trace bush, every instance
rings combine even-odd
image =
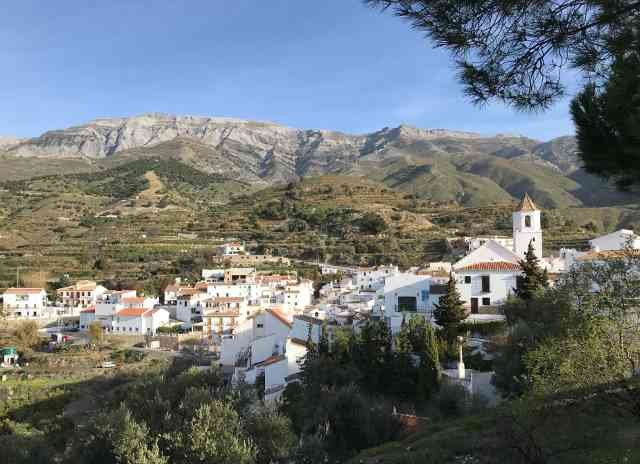
[[[503,334],[507,326],[506,321],[492,321],[488,322],[470,323],[463,322],[458,325],[458,334],[465,334],[469,332],[473,335],[488,337]]]
[[[134,363],[142,361],[146,357],[145,353],[139,351],[128,349],[123,350],[119,350],[112,352],[111,357],[112,360],[122,362],[126,364]]]

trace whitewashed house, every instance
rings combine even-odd
[[[224,336],[222,341],[221,354],[221,364],[234,367],[234,382],[244,381],[251,384],[255,383],[260,376],[264,376],[264,397],[266,401],[275,400],[281,395],[287,384],[300,370],[299,361],[306,352],[304,344],[292,342],[289,337],[292,326],[289,316],[283,311],[276,309],[269,309],[254,316],[237,329],[233,336]]]
[[[81,311],[81,329],[86,329],[92,320],[99,320],[105,330],[109,331],[112,328],[114,315],[120,310],[125,308],[124,299],[137,298],[137,292],[134,290],[109,291],[109,290],[98,296],[95,304]],[[89,324],[83,323],[84,322],[89,322]]]
[[[401,273],[387,279],[383,290],[384,312],[385,319],[394,333],[400,330],[403,321],[407,315],[420,314],[429,319],[432,318],[433,311],[441,296],[446,293],[446,287],[442,284],[448,278],[436,277],[426,274]],[[379,307],[373,311],[377,313],[381,308]]]
[[[107,289],[93,281],[85,280],[81,280],[70,286],[58,289],[57,292],[58,297],[64,307],[71,308],[77,308],[82,309],[87,308],[96,304],[98,297],[107,291]]]
[[[246,299],[249,305],[257,305],[260,299],[259,286],[256,282],[240,282],[233,283],[217,282],[208,282],[206,285],[206,292],[210,297],[221,298],[242,298]]]
[[[362,268],[357,270],[353,277],[354,283],[357,288],[362,291],[368,290],[369,291],[377,291],[384,287],[386,279],[400,273],[397,266],[390,265],[388,266],[381,266],[373,268]]]
[[[40,318],[47,316],[47,295],[45,290],[41,288],[8,288],[3,295],[3,312],[6,318]]]
[[[84,331],[88,330],[89,326],[96,320],[96,307],[90,307],[84,309],[80,311],[79,316],[79,326],[80,330]]]
[[[202,321],[202,314],[199,305],[200,302],[210,297],[205,288],[204,290],[195,288],[184,288],[186,289],[181,289],[176,298],[176,318],[184,323],[185,326],[189,328],[192,327],[193,323]]]
[[[574,258],[570,250],[564,250],[564,256],[543,258],[543,244],[541,220],[541,212],[526,193],[520,203],[512,215],[513,221],[513,248],[509,248],[491,239],[454,264],[454,269],[457,287],[463,300],[470,309],[472,314],[480,313],[483,307],[489,307],[499,305],[505,302],[509,295],[513,293],[517,287],[518,278],[522,272],[520,261],[524,260],[530,244],[533,246],[534,253],[540,260],[540,266],[551,272],[565,272],[567,261]]]
[[[229,242],[218,246],[216,251],[218,255],[228,257],[246,253],[245,247],[242,243],[234,242]]]
[[[245,320],[249,315],[246,301],[244,298],[224,297],[219,298],[208,298],[198,302],[197,307],[203,322],[203,332],[208,335],[220,335],[233,333],[235,328]]]
[[[611,233],[591,240],[589,242],[592,251],[615,251],[622,250],[626,248],[636,249],[640,249],[640,236],[636,235],[633,230],[623,229]]]
[[[252,358],[263,360],[267,358],[273,350],[274,345],[285,346],[291,327],[291,320],[289,315],[279,309],[267,309],[238,323],[233,333],[223,335],[220,352],[220,363],[224,366],[231,366],[236,365],[242,353],[249,349],[256,340],[268,337],[272,337],[272,341],[269,353]]]
[[[469,237],[464,238],[469,253],[479,248],[488,242],[492,241],[499,244],[508,249],[513,249],[514,245],[514,241],[513,236],[502,236],[495,235],[491,236]]]
[[[164,309],[134,308],[126,308],[118,311],[113,318],[113,324],[111,330],[114,334],[131,335],[155,335],[158,329],[169,322],[169,312]]]

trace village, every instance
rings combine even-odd
[[[198,282],[185,283],[179,279],[165,288],[163,295],[140,295],[134,290],[111,290],[93,281],[82,280],[56,290],[56,304],[51,303],[44,288],[8,288],[3,295],[3,314],[6,321],[34,320],[54,343],[84,340],[92,328],[107,335],[145,341],[142,346],[149,350],[180,351],[187,343],[210,354],[232,384],[263,382],[265,401],[277,401],[289,383],[298,381],[302,363],[310,344],[318,344],[325,335],[331,344],[335,330],[343,329],[357,333],[369,320],[385,321],[392,334],[398,334],[408,320],[419,315],[437,328],[433,313],[453,282],[467,311],[466,323],[470,327],[505,321],[500,308],[518,287],[522,274],[521,264],[529,252],[534,254],[551,284],[582,263],[602,261],[632,249],[640,249],[640,238],[630,230],[622,230],[590,240],[590,250],[561,249],[557,255],[543,256],[543,234],[540,210],[526,193],[512,215],[513,236],[467,237],[465,255],[456,262],[432,262],[418,268],[400,270],[395,264],[371,268],[352,268],[319,264],[325,283],[319,286],[293,272],[283,274],[260,272],[246,264],[270,261],[271,257],[248,254],[243,243],[229,242],[218,247],[217,253],[227,266],[214,269],[204,269]],[[461,348],[459,360],[444,367],[445,377],[494,403],[499,399],[491,380],[492,373],[465,369]],[[492,356],[480,331],[471,331],[459,342],[481,356]],[[10,367],[20,362],[15,347],[5,346],[2,367]]]

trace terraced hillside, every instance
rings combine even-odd
[[[153,291],[164,282],[178,275],[196,276],[201,267],[212,265],[214,246],[229,239],[246,241],[253,251],[298,258],[304,261],[327,261],[343,264],[367,265],[394,262],[406,267],[456,257],[446,238],[478,234],[511,234],[512,200],[475,207],[462,207],[453,202],[442,203],[392,189],[382,183],[355,176],[331,176],[313,177],[268,188],[260,188],[250,183],[199,170],[176,157],[133,156],[98,162],[93,172],[6,182],[0,188],[0,287],[14,284],[17,266],[25,284],[40,285],[65,273],[77,278],[113,279]],[[624,226],[640,226],[640,211],[631,207],[586,208],[576,207],[545,211],[545,246],[551,251],[563,246],[584,246],[588,238]]]

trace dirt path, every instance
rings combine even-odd
[[[142,199],[155,200],[159,192],[164,188],[164,185],[157,175],[154,171],[147,171],[144,175],[145,179],[149,182],[149,187],[145,190],[139,194],[139,198]]]

